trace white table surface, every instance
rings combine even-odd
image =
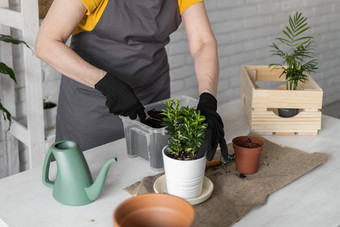
[[[52,189],[44,186],[41,179],[42,167],[38,167],[0,180],[0,217],[9,227],[70,226],[74,227],[83,226],[113,226],[112,214],[116,206],[131,196],[122,189],[147,176],[158,174],[150,169],[148,162],[140,158],[129,159],[127,156],[125,140],[122,139],[84,152],[94,179],[107,159],[111,157],[118,157],[118,162],[113,164],[109,170],[102,194],[96,201],[87,205],[73,207],[60,204],[52,197]],[[322,128],[317,136],[265,136],[265,138],[277,143],[296,148],[309,153],[316,152],[323,152],[330,155],[329,161],[276,192],[270,195],[266,205],[254,209],[233,226],[239,227],[244,226],[276,226],[296,226],[301,227],[340,226],[340,120],[322,115]],[[234,136],[245,135],[249,133],[249,126],[239,100],[222,106],[219,110],[224,122],[227,140],[229,143]],[[52,180],[56,170],[52,163],[50,171]]]

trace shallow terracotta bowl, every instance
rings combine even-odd
[[[175,196],[167,194],[150,193],[136,196],[126,200],[119,205],[114,212],[113,218],[114,220],[114,226],[121,227],[131,226],[138,227],[156,227],[160,226],[164,227],[183,226],[192,226],[194,221],[195,215],[193,207],[185,200]]]

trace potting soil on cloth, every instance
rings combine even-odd
[[[221,166],[207,168],[205,175],[214,183],[214,190],[210,198],[206,201],[200,204],[194,206],[196,214],[196,217],[194,226],[230,226],[239,220],[255,207],[261,206],[265,204],[269,195],[274,192],[290,183],[301,176],[309,172],[321,164],[325,163],[328,159],[328,155],[324,153],[314,153],[310,154],[293,148],[280,146],[263,138],[265,144],[261,156],[259,168],[257,174],[247,175],[239,174],[235,168],[235,163],[228,163],[225,168]],[[145,177],[140,181],[124,189],[131,194],[136,195],[153,192],[153,185],[156,179],[165,173],[161,173],[154,176]],[[229,152],[233,153],[232,145],[228,143]],[[216,152],[215,158],[219,159],[220,153]]]

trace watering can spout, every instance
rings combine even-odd
[[[95,181],[92,185],[86,188],[85,187],[85,191],[89,199],[89,200],[93,201],[97,199],[99,196],[103,188],[107,174],[108,170],[112,163],[117,161],[117,160],[116,156],[115,158],[112,158],[107,161],[102,168]]]

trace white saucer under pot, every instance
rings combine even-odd
[[[203,202],[207,200],[211,195],[213,191],[214,187],[212,182],[209,178],[205,177],[204,177],[202,190],[200,195],[194,198],[188,199],[186,199],[191,205],[195,205]],[[167,193],[166,177],[165,175],[161,175],[154,183],[153,188],[156,193]]]
[[[191,160],[179,160],[171,158],[167,155],[169,152],[168,146],[165,146],[162,151],[164,165],[166,184],[166,190],[168,194],[174,195],[182,198],[187,200],[196,198],[200,196],[202,192],[204,175],[205,174],[206,156],[199,159]]]

